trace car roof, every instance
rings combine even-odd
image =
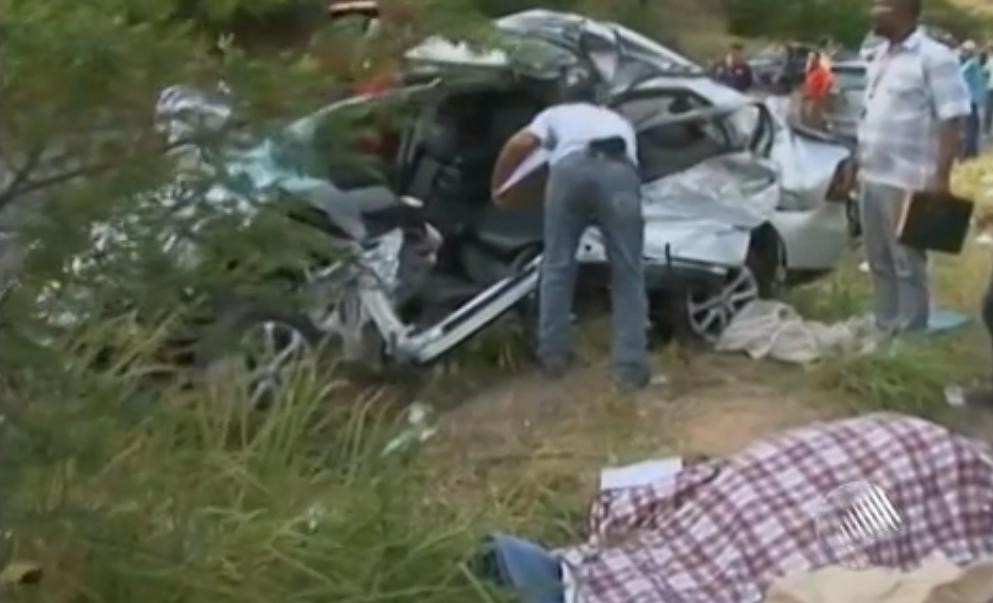
[[[578,29],[587,25],[601,32],[613,32],[621,46],[622,55],[647,62],[660,71],[678,73],[704,73],[702,67],[683,55],[645,36],[617,23],[599,20],[573,13],[541,9],[533,9],[508,15],[495,21],[498,29],[538,36],[563,44],[572,45],[576,51]]]
[[[752,100],[747,95],[743,94],[708,77],[668,76],[658,76],[639,83],[633,90],[639,92],[646,92],[652,90],[681,89],[687,90],[705,99],[715,106],[731,106],[748,104]]]

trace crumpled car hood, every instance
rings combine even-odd
[[[705,161],[688,170],[645,185],[642,190],[645,222],[644,256],[651,263],[663,263],[670,257],[729,266],[741,265],[746,257],[751,231],[769,220],[776,207],[779,197],[776,166],[770,162],[758,161],[748,153],[736,153],[721,156]],[[580,257],[582,261],[594,262],[606,260],[601,232],[595,228],[587,231],[584,236]]]
[[[803,134],[780,123],[770,158],[779,166],[783,196],[780,208],[784,211],[799,211],[813,209],[808,205],[811,201],[825,199],[837,168],[840,163],[851,156],[851,152],[843,146],[825,137],[812,134]]]

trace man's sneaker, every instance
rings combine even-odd
[[[984,387],[969,389],[954,385],[946,388],[945,393],[946,403],[953,407],[984,408],[993,409],[993,388]]]
[[[651,375],[648,370],[635,372],[632,374],[621,374],[615,373],[613,378],[616,388],[622,393],[633,393],[642,391],[651,385]]]
[[[557,359],[553,360],[539,360],[539,368],[542,374],[547,378],[553,380],[559,380],[564,378],[569,372],[572,366],[572,361],[568,359]]]

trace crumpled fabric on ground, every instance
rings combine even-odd
[[[936,555],[916,570],[904,572],[880,568],[857,570],[835,566],[808,573],[794,575],[777,582],[772,586],[764,603],[989,603],[993,598],[993,561],[985,560],[964,568],[955,565],[941,555]]]
[[[717,342],[716,349],[723,352],[744,352],[754,359],[769,358],[786,363],[807,364],[832,356],[844,353],[864,353],[874,350],[880,341],[880,335],[870,318],[856,318],[834,324],[827,324],[804,319],[792,306],[778,301],[759,300],[746,307],[736,316]]]
[[[861,552],[869,565],[910,571],[937,552],[960,566],[986,558],[993,553],[993,454],[987,446],[923,420],[890,414],[878,414],[839,422],[816,424],[759,441],[739,453],[721,459],[687,467],[668,480],[648,486],[602,491],[591,510],[590,533],[587,544],[557,552],[577,582],[581,603],[760,603],[772,583],[788,574],[850,563],[844,552],[828,547],[818,535],[815,518],[819,501],[842,486],[865,481],[883,489],[904,520],[903,530]]]

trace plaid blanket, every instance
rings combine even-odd
[[[759,442],[734,456],[685,468],[672,479],[649,486],[602,492],[592,508],[589,543],[559,553],[574,577],[582,603],[758,603],[772,582],[787,574],[845,562],[845,552],[835,551],[817,535],[814,507],[829,493],[849,483],[865,481],[882,487],[904,522],[901,531],[859,553],[873,565],[908,571],[939,550],[955,563],[966,564],[993,553],[993,456],[987,447],[922,420],[894,415],[872,415],[852,420],[814,425]]]

